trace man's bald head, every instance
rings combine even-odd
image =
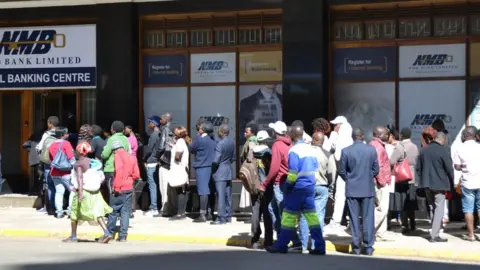
[[[325,134],[322,132],[315,132],[312,136],[312,145],[321,146],[323,145],[325,138]]]
[[[388,141],[389,132],[388,132],[387,128],[386,128],[382,126],[378,126],[373,129],[373,136],[380,139],[380,140],[384,142]]]
[[[364,133],[363,129],[359,128],[357,128],[352,132],[352,136],[353,140],[365,141],[364,140]]]
[[[293,141],[297,141],[302,140],[304,131],[303,127],[297,124],[298,125],[292,125],[291,128],[291,136]]]
[[[463,141],[474,140],[476,139],[477,129],[475,126],[467,126],[462,132],[462,139]]]

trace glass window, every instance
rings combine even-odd
[[[434,18],[434,35],[438,37],[443,36],[456,36],[465,35],[466,33],[466,21],[465,17],[436,17],[438,18]]]
[[[362,23],[360,22],[336,22],[334,26],[334,40],[341,41],[363,40],[363,30]]]
[[[81,103],[81,123],[85,123],[94,124],[96,123],[96,89],[82,89],[78,91],[80,91]]]
[[[214,29],[215,37],[215,45],[218,46],[223,46],[236,45],[236,33],[234,29],[216,29],[215,31]]]
[[[376,21],[366,22],[366,39],[372,40],[383,39],[394,39],[396,36],[396,24],[394,20],[390,20],[386,21]]]
[[[420,18],[418,19],[400,19],[399,22],[399,37],[402,38],[408,38],[429,37],[431,33],[431,26],[430,19],[428,18]]]
[[[190,46],[195,47],[199,47],[212,46],[213,44],[212,34],[211,30],[193,30],[195,31],[190,31]]]
[[[163,31],[149,31],[144,34],[144,42],[143,44],[144,48],[162,48],[165,46],[164,41]]]
[[[171,32],[167,32],[167,40],[166,47],[169,48],[183,48],[187,47],[186,32],[184,31],[173,31]]]
[[[260,44],[261,42],[261,33],[260,29],[239,29],[239,44],[241,45]]]
[[[264,28],[264,43],[267,44],[280,44],[282,41],[282,28],[280,27],[274,27],[270,28]]]
[[[476,16],[471,16],[470,21],[470,25],[471,35],[480,35],[480,16],[478,15],[474,15]]]

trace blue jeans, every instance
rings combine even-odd
[[[115,233],[116,229],[117,216],[120,215],[120,227],[119,238],[126,238],[128,233],[129,222],[132,209],[132,200],[133,192],[127,192],[129,193],[112,194],[110,197],[110,201],[109,203],[113,210],[108,216],[108,222],[107,226],[110,233],[112,235]]]
[[[44,183],[47,187],[47,197],[46,206],[45,210],[47,211],[54,208],[55,203],[54,199],[55,193],[55,186],[52,179],[50,175],[50,165],[48,164],[44,164]]]
[[[284,208],[284,183],[282,184],[273,184],[273,198],[270,203],[268,208],[272,221],[274,229],[277,234],[277,238],[279,237],[281,230],[282,213]],[[293,242],[293,246],[297,246],[301,245],[299,238],[296,232],[292,241]]]
[[[69,192],[69,198],[67,212],[69,215],[71,210],[71,205],[73,198],[74,193],[70,190],[72,190],[71,177],[70,175],[66,175],[64,176],[51,176],[51,178],[55,187],[55,194],[54,199],[56,211],[57,216],[63,216],[64,212],[63,211],[63,206],[65,190]]]
[[[159,174],[155,172],[157,172],[158,166],[154,166],[156,167],[146,167],[147,175],[147,180],[149,191],[150,199],[150,203],[149,210],[158,210],[157,199],[157,185],[155,179],[155,177]]]
[[[462,187],[461,186],[462,198],[462,209],[465,215],[466,214],[473,214],[475,211],[480,212],[480,189],[469,189]]]
[[[225,222],[231,219],[232,217],[232,181],[230,180],[228,181],[219,181],[215,182],[216,189],[218,194],[218,217],[220,221],[225,221]]]
[[[315,195],[314,200],[316,213],[319,219],[321,227],[323,231],[327,200],[328,202],[328,187],[326,186],[317,185],[315,188]],[[309,228],[306,220],[303,213],[300,218],[299,225],[299,231],[302,244],[302,247],[305,251],[308,247],[309,237]],[[312,238],[312,247],[316,246]]]
[[[268,209],[270,213],[273,225],[274,225],[274,229],[278,235],[280,234],[281,226],[281,214],[283,211],[283,194],[284,184],[274,184],[273,187],[273,197],[269,205]]]

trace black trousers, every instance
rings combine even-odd
[[[267,189],[264,194],[261,198],[256,195],[251,195],[252,210],[251,223],[251,231],[252,235],[251,244],[258,242],[262,233],[260,223],[262,215],[263,219],[265,233],[264,238],[264,246],[267,247],[271,246],[273,243],[273,223],[269,212],[268,207],[273,197],[273,193],[272,184]]]

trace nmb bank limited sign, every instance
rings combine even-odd
[[[90,88],[96,86],[96,25],[70,25],[68,26],[53,26],[10,28],[0,28],[0,89],[43,89],[66,88]]]

